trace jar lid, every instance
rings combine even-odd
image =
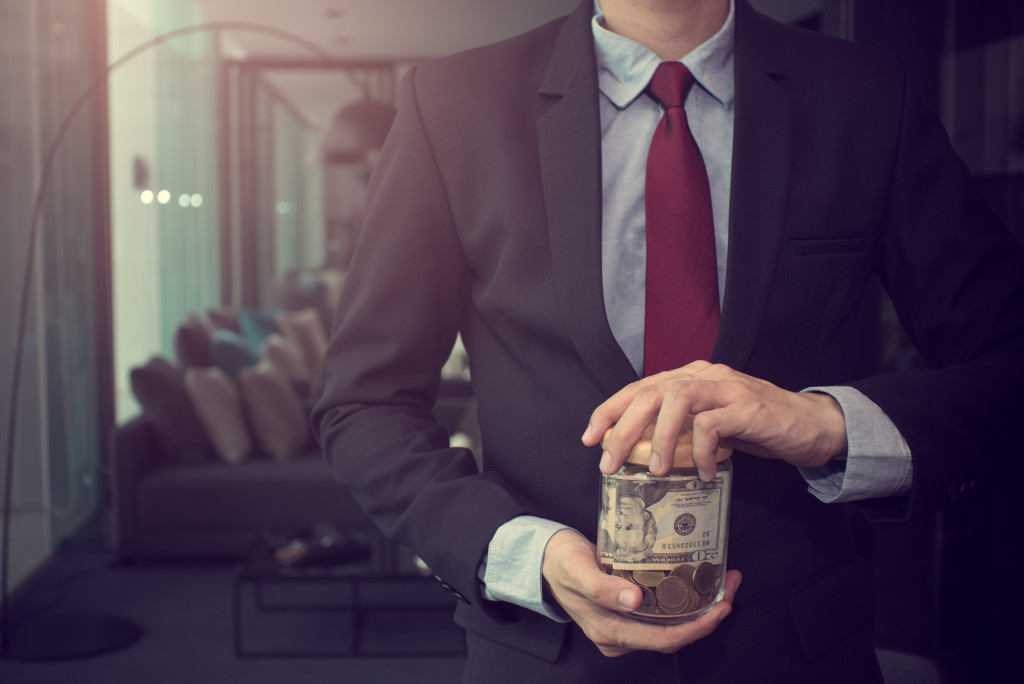
[[[693,416],[689,416],[686,420],[678,438],[673,459],[673,468],[695,468],[692,455]],[[627,457],[626,461],[632,464],[645,466],[649,465],[652,448],[652,440],[656,423],[656,419],[646,429]],[[720,463],[731,457],[733,448],[719,445],[715,455],[716,462]],[[609,428],[602,439],[602,448],[612,429]]]

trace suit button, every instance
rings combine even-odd
[[[440,582],[442,587],[453,595],[458,600],[468,604],[469,603],[468,599],[457,590],[438,576],[437,575],[433,576]]]

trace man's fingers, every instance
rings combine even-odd
[[[662,403],[662,386],[658,384],[649,384],[635,391],[631,400],[621,413],[610,432],[606,435],[603,442],[604,446],[600,468],[605,474],[614,474],[622,466],[633,447],[643,436],[644,432],[657,415]]]
[[[650,425],[655,424],[651,442],[652,456],[649,469],[652,474],[662,477],[670,470],[676,442],[688,419],[693,416],[693,459],[702,478],[710,481],[717,471],[715,458],[718,447],[736,447],[758,456],[783,459],[797,465],[819,465],[846,452],[845,419],[837,403],[826,395],[788,392],[768,382],[738,372],[726,366],[702,361],[643,379],[624,388],[595,410],[584,438],[585,443],[592,445],[604,440],[600,469],[607,476],[617,472]]]
[[[723,601],[732,604],[739,587],[742,581],[742,574],[736,570],[730,570],[726,572],[725,581],[725,587]]]
[[[652,455],[649,467],[651,473],[660,476],[666,475],[671,467],[677,442],[691,414],[715,408],[729,397],[734,388],[725,383],[697,378],[689,372],[681,369],[653,376],[650,383],[633,391],[630,403],[624,408],[603,442],[604,446],[600,469],[605,474],[614,474],[624,463],[629,453],[652,423],[656,423],[652,441]],[[702,372],[710,372],[711,365],[704,362],[700,368]],[[709,470],[714,473],[713,464]]]
[[[573,530],[560,530],[549,542],[545,552],[545,576],[551,585],[558,585],[588,601],[609,610],[618,612],[635,610],[643,599],[639,587],[625,579],[606,574],[598,567],[593,545]]]
[[[606,574],[597,569],[595,576],[586,577],[580,576],[580,582],[577,587],[583,597],[596,605],[611,611],[620,612],[629,612],[638,609],[642,600],[642,595],[639,587],[626,579]]]
[[[626,387],[610,397],[593,411],[587,427],[582,437],[582,441],[588,446],[594,446],[600,442],[608,428],[615,424],[619,419],[632,400],[636,392],[649,382],[642,380]]]
[[[619,422],[623,414],[634,401],[637,395],[648,388],[678,378],[692,376],[697,373],[705,371],[713,365],[706,361],[695,361],[681,368],[645,377],[621,389],[596,408],[592,414],[587,427],[582,437],[583,442],[588,446],[593,446],[599,443],[608,428]]]
[[[692,403],[695,397],[695,390],[691,383],[671,383],[666,389],[652,438],[652,454],[649,467],[651,474],[658,476],[667,475],[672,466],[676,448],[680,434],[686,429]]]
[[[712,411],[707,411],[696,416],[694,420],[692,443],[692,454],[695,465],[702,480],[709,482],[714,479],[717,470],[716,453],[722,439],[732,436],[727,427],[727,419],[723,427],[722,414],[729,414],[730,408],[725,408]]]

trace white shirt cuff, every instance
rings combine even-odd
[[[483,581],[483,596],[489,600],[510,602],[538,613],[558,622],[570,622],[569,618],[559,605],[544,600],[542,577],[543,556],[547,543],[556,532],[568,528],[564,525],[533,516],[517,516],[499,527],[489,545],[487,555],[482,562],[478,575]]]
[[[825,503],[833,503],[899,496],[909,493],[912,481],[912,460],[909,447],[893,422],[877,405],[856,389],[846,386],[814,387],[803,390],[828,394],[838,402],[845,416],[848,446],[846,461],[834,460],[819,468],[798,468],[807,483],[810,493]]]

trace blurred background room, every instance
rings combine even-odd
[[[573,10],[573,0],[0,0],[0,424],[2,646],[0,682],[198,682],[459,681],[462,638],[450,619],[451,601],[416,557],[386,542],[336,484],[311,439],[306,420],[333,311],[360,230],[365,184],[392,118],[396,86],[408,68],[423,61],[514,35]],[[908,61],[990,203],[1020,239],[1024,239],[1024,2],[1014,0],[750,0],[755,7],[786,23],[895,51]],[[991,629],[1014,606],[982,601],[992,568],[1016,569],[1019,553],[996,542],[1020,537],[1007,494],[964,486],[944,513],[903,524],[874,523],[850,514],[878,587],[877,644],[891,682],[1002,682],[1012,663],[1011,635]],[[455,344],[435,412],[454,439],[475,449],[473,402],[464,352]],[[865,351],[864,370],[902,370],[917,362],[880,293],[866,324],[877,329],[877,347]]]

